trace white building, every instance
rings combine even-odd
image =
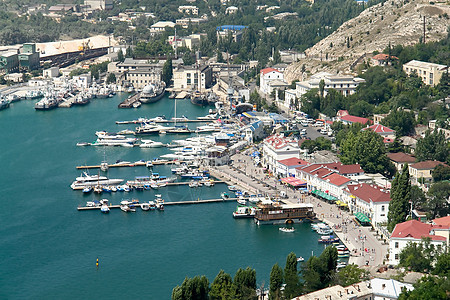
[[[46,78],[54,78],[59,76],[59,68],[57,67],[53,67],[43,70],[43,77]]]
[[[342,95],[347,96],[355,93],[357,86],[366,80],[356,77],[349,75],[334,75],[325,72],[321,72],[311,76],[309,80],[296,83],[296,90],[298,98],[307,92],[312,89],[319,89],[320,84],[321,80],[324,80],[324,96],[326,96],[329,90],[333,89],[341,93]]]
[[[85,6],[90,8],[92,10],[109,10],[113,9],[113,0],[85,0],[84,3]]]
[[[433,63],[425,62],[413,60],[403,65],[403,69],[407,75],[414,73],[421,78],[424,83],[428,85],[433,85],[433,86],[438,84],[442,76],[442,74],[448,70],[448,66]]]
[[[389,264],[396,265],[400,262],[399,256],[402,250],[410,243],[418,243],[422,241],[422,238],[429,238],[432,245],[436,246],[445,247],[447,244],[447,239],[446,237],[435,234],[435,229],[440,229],[445,226],[439,225],[435,225],[423,223],[416,220],[411,220],[406,222],[400,223],[396,225],[392,234],[389,241]],[[449,227],[448,224],[445,229],[448,231]]]
[[[284,82],[284,77],[283,73],[273,68],[265,68],[260,71],[260,91],[266,94],[270,94],[272,92],[271,83],[274,82]]]
[[[227,8],[225,13],[228,14],[233,14],[237,12],[238,10],[238,8],[234,6],[231,6]]]
[[[198,15],[198,7],[190,5],[186,5],[184,6],[179,6],[178,9],[179,12],[182,13],[194,15]]]
[[[196,66],[181,66],[173,70],[174,90],[190,90],[197,91],[195,90],[203,91],[211,86],[212,78],[212,69],[208,66],[194,67]]]
[[[151,24],[150,32],[153,33],[160,33],[165,31],[167,26],[169,28],[174,28],[176,24],[174,22],[168,21],[160,21],[156,23],[152,25]]]
[[[91,84],[92,80],[90,73],[85,73],[87,74],[82,74],[77,76],[73,76],[73,82],[78,88],[82,88],[84,89],[88,88]]]
[[[360,212],[370,219],[371,224],[375,225],[379,223],[387,222],[390,198],[390,192],[375,184],[359,183],[361,184],[349,185],[344,189],[344,196],[342,200],[347,203],[349,208],[352,213],[356,213]]]
[[[272,172],[276,172],[277,165],[278,161],[294,157],[299,158],[301,151],[300,147],[298,145],[298,141],[279,135],[272,135],[264,140],[263,146],[262,161],[262,165],[272,171]]]
[[[309,163],[303,160],[296,157],[286,159],[277,161],[277,165],[276,174],[280,176],[281,177],[295,177],[296,175],[296,168],[302,167],[308,165],[309,165]]]

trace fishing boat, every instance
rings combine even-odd
[[[237,219],[238,218],[252,218],[254,217],[256,208],[251,206],[243,206],[239,205],[233,213],[233,217]]]
[[[150,210],[156,210],[157,209],[156,205],[154,201],[149,201],[149,206]]]
[[[52,97],[46,97],[41,100],[35,103],[35,109],[38,110],[48,110],[56,108],[58,106],[59,102],[58,100]]]
[[[278,229],[283,232],[291,233],[295,231],[295,230],[296,229],[292,228],[283,227]]]
[[[158,81],[156,82],[145,86],[140,95],[139,100],[140,102],[145,104],[149,103],[153,103],[156,102],[162,98],[165,92],[166,84],[162,81]]]

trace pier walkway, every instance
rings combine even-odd
[[[229,198],[227,199],[203,199],[184,201],[180,201],[164,202],[164,206],[173,205],[185,205],[198,204],[213,203],[224,202],[237,201],[237,198]],[[81,206],[76,209],[80,211],[91,210],[97,210],[101,208],[101,206],[87,207],[81,207]],[[120,208],[120,205],[108,205],[109,208],[112,209]],[[139,206],[144,203],[140,203],[138,204],[132,204],[136,207]]]
[[[120,108],[132,108],[134,103],[138,101],[139,101],[140,97],[140,93],[137,93],[129,97],[122,102],[117,106]]]
[[[146,162],[134,162],[136,163],[123,164],[125,163],[110,164],[109,163],[108,168],[129,167],[144,166],[146,166]],[[176,163],[182,164],[187,162],[185,161],[165,161],[159,162],[157,161],[153,162],[152,160],[152,165],[159,165],[178,164]],[[99,168],[102,166],[98,165],[85,165],[83,166],[76,166],[76,169],[92,169]]]

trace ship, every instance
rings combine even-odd
[[[49,110],[57,107],[59,103],[60,102],[56,99],[52,97],[44,97],[43,99],[35,103],[35,109],[38,110]]]
[[[205,106],[209,104],[208,99],[202,94],[198,91],[197,91],[193,93],[190,98],[192,104],[201,106]]]
[[[0,110],[2,110],[8,108],[10,104],[10,102],[4,99],[1,99],[0,97]]]
[[[315,218],[315,214],[313,210],[313,204],[305,203],[299,203],[297,204],[258,204],[258,208],[255,213],[254,217],[255,221],[258,225],[269,224],[286,224],[301,223],[306,220],[311,220]]]
[[[139,100],[142,104],[158,102],[157,101],[159,100],[164,96],[166,87],[164,82],[163,81],[159,81],[145,86],[140,95]]]

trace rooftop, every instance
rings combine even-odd
[[[350,185],[346,186],[346,191],[351,194],[368,203],[373,202],[373,203],[378,202],[390,202],[390,193],[384,190],[383,188],[376,185],[370,185],[366,183],[360,183],[362,184]]]
[[[308,165],[309,163],[301,159],[299,159],[294,157],[286,159],[277,161],[279,162],[279,163],[289,167],[294,166]]]
[[[380,124],[376,124],[362,129],[363,130],[367,130],[369,129],[375,132],[380,134],[385,133],[395,133],[395,130],[389,128]]]
[[[272,68],[264,68],[266,69],[262,69],[260,72],[264,75],[271,72],[275,72],[282,73],[276,69]]]
[[[434,225],[438,225],[448,227],[450,227],[450,216],[445,216],[447,217],[443,217],[432,220],[432,221]]]
[[[350,179],[344,176],[340,175],[336,173],[333,173],[323,178],[325,180],[334,185],[339,186],[340,186],[351,181]]]
[[[428,160],[430,161],[424,161],[416,163],[411,165],[411,169],[412,168],[420,170],[429,170],[433,169],[439,165],[448,166],[444,163],[439,161],[432,161]]]
[[[425,62],[414,60],[404,64],[404,66],[409,67],[425,68],[429,68],[433,67],[438,69],[443,70],[447,69],[447,66],[433,63]]]
[[[352,123],[358,123],[365,124],[369,122],[370,122],[370,120],[366,118],[360,117],[349,115],[345,115],[340,118],[341,120]]]
[[[429,238],[435,241],[445,241],[446,239],[445,237],[433,235],[430,234],[433,228],[433,225],[420,222],[416,220],[410,220],[405,222],[397,224],[394,229],[393,234],[392,232],[391,238],[411,238],[420,240],[425,237]]]
[[[414,163],[415,161],[415,157],[409,154],[403,153],[404,152],[399,152],[397,153],[387,153],[388,158],[393,161],[399,163]]]

